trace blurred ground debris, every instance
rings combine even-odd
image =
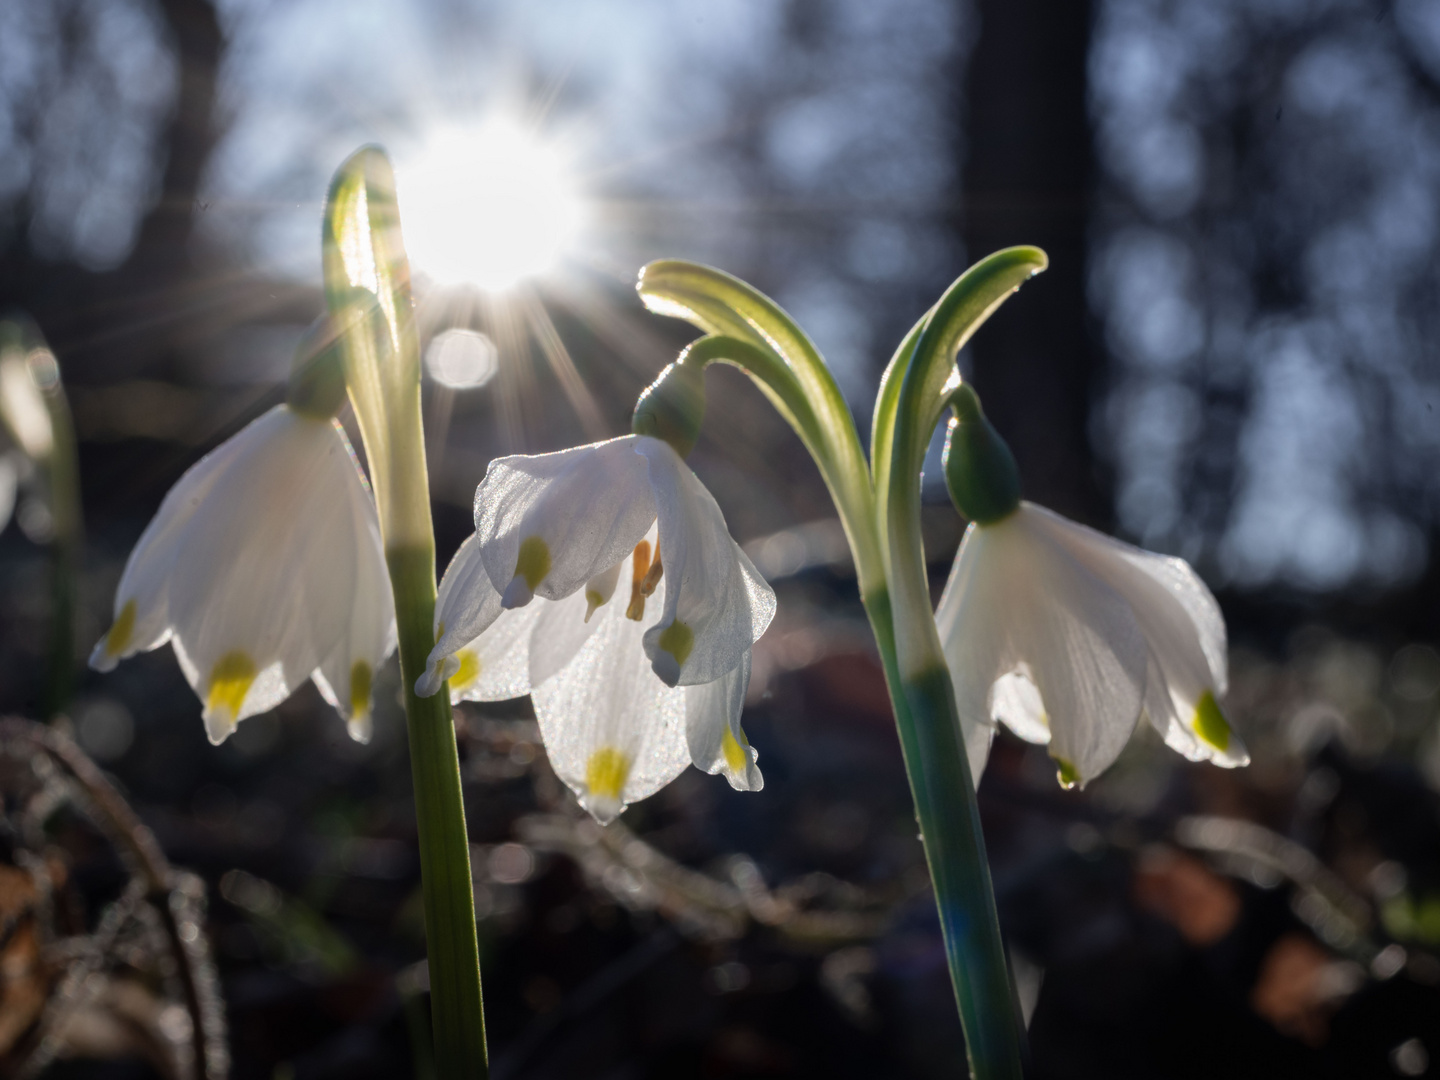
[[[205,885],[193,875],[172,870],[154,839],[115,788],[72,740],[58,729],[14,718],[0,720],[0,793],[5,811],[0,833],[6,856],[0,870],[0,1055],[8,1076],[38,1077],[53,1060],[140,1058],[167,1079],[224,1080],[230,1064],[223,1007],[205,933]]]

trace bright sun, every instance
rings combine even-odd
[[[416,270],[446,284],[470,283],[498,292],[552,267],[573,243],[581,225],[582,207],[563,154],[515,122],[496,119],[480,125],[437,127],[398,168],[399,194],[407,247]]]

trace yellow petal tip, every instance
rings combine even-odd
[[[257,675],[256,663],[242,650],[234,650],[220,657],[212,670],[205,700],[207,721],[212,742],[222,741],[234,728],[249,690]]]
[[[1210,690],[1206,690],[1200,697],[1197,703],[1192,723],[1192,729],[1198,738],[1217,751],[1224,753],[1230,745],[1232,734],[1230,727]]]
[[[105,639],[104,650],[105,655],[112,659],[120,657],[130,645],[137,617],[137,602],[132,598],[123,605]]]
[[[458,666],[450,677],[450,687],[452,691],[461,690],[473,683],[480,676],[482,668],[481,660],[476,652],[465,648],[454,655]]]
[[[694,633],[688,625],[676,619],[662,631],[657,641],[658,647],[671,655],[679,667],[683,667],[694,646]]]
[[[352,666],[350,677],[350,709],[352,717],[358,719],[368,717],[371,707],[373,673],[369,663],[363,660],[356,660]]]
[[[728,726],[723,733],[721,748],[723,758],[728,769],[734,774],[743,774],[751,763],[747,749],[748,741],[744,734],[743,729],[739,729],[739,735],[738,739]]]
[[[1057,779],[1061,787],[1066,790],[1073,790],[1079,787],[1083,787],[1083,780],[1077,768],[1070,762],[1064,759],[1051,756],[1057,768]]]
[[[608,803],[618,803],[630,770],[631,762],[629,756],[614,747],[605,746],[595,751],[588,758],[586,769],[586,784],[588,792],[593,798]]]

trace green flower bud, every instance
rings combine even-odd
[[[319,318],[307,329],[297,349],[287,391],[287,405],[298,414],[317,419],[327,419],[336,415],[343,405],[346,395],[345,366],[340,336],[336,332],[332,319],[327,315]]]
[[[682,354],[680,359],[666,367],[638,399],[632,418],[632,433],[657,438],[670,444],[683,459],[694,448],[705,413],[704,365]]]
[[[992,524],[1001,520],[1017,509],[1022,494],[1018,467],[1009,448],[985,416],[978,397],[968,384],[962,384],[953,394],[950,401],[953,415],[948,427],[943,459],[947,487],[954,505],[963,516],[980,525]]]

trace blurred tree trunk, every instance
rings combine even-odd
[[[1095,339],[1086,296],[1086,241],[1094,168],[1086,76],[1093,12],[1089,0],[976,0],[981,32],[969,62],[965,91],[965,149],[963,237],[970,262],[1001,247],[1024,243],[1038,245],[1048,252],[1052,266],[990,320],[974,344],[973,379],[988,413],[1018,457],[1027,496],[1087,523],[1106,526],[1112,519],[1109,483],[1090,443],[1089,418],[1103,372],[1103,355]]]
[[[215,115],[217,80],[224,42],[216,11],[209,0],[163,0],[158,4],[170,32],[177,60],[176,98],[163,141],[167,154],[162,178],[161,195],[140,226],[134,248],[121,271],[172,278],[188,264],[189,245],[204,169],[219,138]]]
[[[190,245],[204,169],[220,136],[216,116],[217,75],[225,41],[212,0],[162,0],[156,6],[166,26],[177,68],[175,97],[156,152],[163,160],[159,197],[141,219],[131,251],[119,268],[95,272],[68,260],[56,261],[40,256],[30,247],[28,222],[16,222],[11,246],[0,263],[0,297],[30,313],[65,362],[67,381],[111,381],[139,374],[164,375],[177,346],[195,333],[186,326],[208,306],[200,295]]]

